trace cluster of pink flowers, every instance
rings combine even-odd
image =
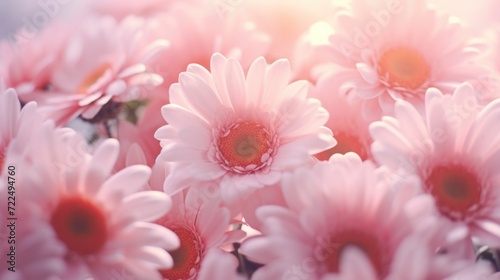
[[[32,35],[33,22],[0,41],[0,280],[153,280],[158,279],[189,280],[487,280],[500,279],[500,195],[500,16],[488,12],[500,8],[495,1],[461,4],[443,0],[272,0],[209,0],[85,1],[71,7],[64,1],[42,1],[41,11],[52,11],[40,31]],[[478,10],[482,13],[471,16],[468,12]],[[463,11],[452,8],[464,4]]]

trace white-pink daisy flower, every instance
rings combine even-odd
[[[400,183],[399,188],[393,188],[384,178],[387,171],[383,168],[376,169],[374,164],[369,161],[362,162],[354,153],[343,155],[335,155],[327,162],[318,162],[313,167],[298,169],[295,173],[285,175],[282,186],[289,208],[273,206],[264,206],[258,209],[258,214],[264,225],[262,229],[263,235],[250,238],[243,243],[240,251],[253,261],[266,264],[254,274],[253,279],[341,279],[345,280],[410,279],[442,279],[449,274],[434,274],[444,265],[448,265],[446,254],[440,255],[435,253],[436,249],[429,240],[417,234],[405,206],[412,196],[412,186],[417,180],[410,179]],[[460,271],[466,264],[471,265],[473,261],[462,260],[458,267]]]
[[[329,115],[317,99],[307,98],[308,81],[298,81],[290,84],[290,66],[287,60],[280,60],[270,65],[262,58],[257,59],[250,67],[246,76],[238,61],[232,57],[228,59],[219,54],[214,54],[211,60],[211,72],[196,64],[190,65],[186,71],[179,76],[179,82],[170,87],[170,103],[162,108],[163,117],[168,124],[157,131],[155,137],[161,141],[162,149],[159,159],[173,163],[172,172],[165,181],[166,192],[174,192],[186,187],[193,182],[219,180],[223,199],[233,202],[258,188],[277,183],[284,171],[295,168],[311,160],[311,155],[332,147],[336,143],[330,130],[323,126]]]
[[[334,64],[330,70],[344,77],[343,92],[363,101],[363,114],[371,120],[384,114],[392,113],[394,100],[404,99],[413,103],[417,106],[423,106],[425,90],[430,87],[435,87],[445,92],[451,92],[462,82],[474,80],[478,77],[490,73],[487,69],[481,65],[479,54],[482,47],[460,24],[449,17],[438,14],[435,10],[427,7],[426,1],[376,1],[354,0],[351,8],[336,15],[335,32],[330,38],[333,49],[331,60]]]
[[[62,54],[53,71],[48,92],[35,92],[29,95],[23,95],[25,100],[36,100],[50,118],[54,119],[59,124],[65,124],[75,117],[80,116],[85,119],[97,122],[116,115],[120,104],[128,101],[146,97],[146,91],[162,83],[163,78],[150,70],[148,66],[158,53],[167,46],[166,40],[158,39],[153,31],[155,22],[131,16],[119,22],[110,17],[93,17],[78,24],[78,31],[70,37],[67,46],[62,50]]]
[[[173,231],[180,239],[180,247],[169,253],[173,256],[174,266],[170,269],[160,270],[164,279],[195,280],[199,275],[201,270],[211,270],[209,266],[214,264],[209,258],[206,263],[206,256],[210,249],[215,249],[228,244],[241,240],[246,234],[240,230],[231,230],[230,225],[232,221],[229,209],[220,206],[221,202],[220,197],[217,192],[218,188],[213,184],[201,184],[179,193],[173,196],[173,209],[163,218],[157,222]]]
[[[31,275],[50,269],[42,266],[48,262],[45,256],[52,258],[55,264],[54,254],[59,255],[59,266],[63,262],[63,271],[49,277],[76,278],[80,275],[90,274],[97,279],[109,279],[109,273],[117,269],[123,269],[141,279],[161,279],[158,269],[173,267],[172,257],[165,250],[173,250],[179,246],[179,241],[173,232],[152,222],[164,215],[171,208],[171,200],[165,193],[156,191],[140,191],[150,177],[150,170],[147,166],[137,165],[128,167],[115,174],[111,174],[119,151],[118,141],[109,139],[96,148],[93,154],[89,154],[85,141],[71,129],[55,129],[53,122],[45,122],[32,138],[38,141],[31,141],[21,153],[14,151],[8,154],[7,159],[10,164],[16,167],[16,192],[20,202],[16,210],[20,220],[17,227],[29,227],[21,221],[28,221],[40,229],[47,229],[42,232],[21,230],[25,234],[17,236],[19,242],[27,243],[43,241],[44,245],[37,246],[38,252],[34,255],[25,250],[21,251],[17,258],[30,265],[20,269]],[[2,180],[2,189],[7,189],[6,180]]]
[[[476,92],[470,84],[464,83],[451,95],[444,95],[438,90],[433,88],[426,91],[425,112],[423,117],[414,106],[403,100],[397,102],[394,109],[395,113],[394,117],[386,117],[380,122],[376,122],[369,127],[374,140],[371,151],[378,162],[391,168],[395,179],[411,175],[419,176],[422,182],[422,190],[431,195],[440,215],[454,227],[461,228],[465,233],[476,237],[488,245],[495,246],[500,245],[500,221],[499,216],[500,194],[498,188],[499,182],[500,140],[499,135],[500,99],[493,101],[485,107],[478,105]]]

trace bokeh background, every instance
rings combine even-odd
[[[471,25],[483,25],[491,21],[500,11],[500,0],[482,0],[476,1],[478,4],[471,9],[470,0],[432,0],[439,8],[448,10],[451,14],[461,18]],[[0,0],[0,37],[6,37],[10,33],[23,26],[23,17],[30,18],[41,8],[41,4],[56,0]],[[110,0],[60,0],[60,2],[65,4],[60,6],[64,9],[56,16],[69,16],[80,11],[97,2],[104,2]],[[169,1],[167,0],[157,0],[160,2]],[[331,0],[334,1],[340,1],[345,2],[345,0]],[[302,0],[312,2],[315,0]]]

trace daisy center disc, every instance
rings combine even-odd
[[[381,56],[378,63],[379,69],[379,74],[387,79],[387,82],[392,86],[398,86],[413,90],[417,89],[425,83],[429,79],[430,73],[430,68],[425,59],[417,52],[409,48],[399,47],[401,48],[396,48],[385,51]]]
[[[482,189],[480,182],[475,174],[461,165],[446,165],[434,168],[425,182],[428,191],[432,194],[440,211],[452,220],[463,219],[472,214],[481,201]]]
[[[271,147],[270,136],[265,127],[259,124],[252,122],[242,122],[234,125],[222,133],[222,134],[218,140],[218,148],[225,164],[229,167],[243,167],[251,166],[259,167],[266,159],[266,155],[269,156],[268,152]]]
[[[105,215],[100,207],[96,205],[91,201],[79,196],[62,198],[52,214],[50,221],[59,239],[66,245],[68,249],[80,255],[92,254],[101,250],[106,242],[108,233]]]
[[[362,231],[346,231],[337,233],[331,236],[328,245],[324,247],[324,254],[328,257],[325,262],[328,272],[339,273],[341,257],[345,249],[349,247],[356,247],[362,251],[370,261],[375,271],[382,277],[388,273],[389,265],[387,255],[387,248],[383,248],[377,238],[370,234]]]
[[[343,133],[334,133],[334,137],[337,141],[337,145],[327,150],[322,152],[315,155],[316,158],[323,161],[327,161],[333,154],[344,154],[348,152],[353,152],[359,155],[362,160],[366,160],[368,157],[367,149],[361,142],[357,136],[349,134]]]
[[[180,247],[174,251],[169,252],[173,258],[174,266],[168,270],[160,270],[160,272],[165,279],[175,279],[179,280],[192,279],[199,270],[201,262],[201,257],[202,253],[201,246],[201,241],[193,231],[185,228],[173,228],[172,231],[176,233],[180,240]]]
[[[83,80],[78,88],[78,92],[81,93],[86,93],[88,89],[100,79],[109,68],[109,66],[107,65],[103,65],[90,73],[87,77]]]

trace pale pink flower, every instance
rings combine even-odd
[[[266,264],[254,274],[253,279],[342,279],[346,280],[407,279],[442,279],[449,274],[435,274],[436,270],[447,264],[448,254],[435,254],[436,249],[429,240],[417,234],[406,209],[406,204],[412,198],[414,179],[400,181],[399,188],[394,188],[385,180],[387,171],[383,168],[376,169],[374,164],[369,161],[362,162],[358,156],[352,153],[344,155],[334,155],[329,162],[318,162],[311,168],[300,168],[295,173],[285,175],[282,186],[289,208],[273,206],[263,206],[256,211],[263,224],[262,230],[263,235],[250,238],[243,243],[240,251],[253,261]],[[459,269],[474,262],[465,260],[460,263]]]
[[[351,8],[337,15],[337,21],[334,26],[335,32],[330,38],[333,50],[330,60],[333,64],[330,70],[344,77],[343,93],[363,101],[363,114],[371,120],[385,114],[391,114],[395,100],[404,99],[422,108],[425,90],[430,87],[435,87],[445,92],[452,92],[460,83],[473,80],[490,72],[482,66],[479,54],[484,46],[472,38],[459,23],[427,7],[426,1],[376,1],[354,0]]]
[[[340,87],[343,79],[337,75],[325,75],[319,79],[315,87],[311,92],[311,96],[320,100],[323,107],[329,112],[330,117],[326,125],[333,133],[337,142],[336,146],[319,154],[315,155],[319,160],[328,160],[331,155],[337,153],[344,154],[348,152],[353,152],[359,155],[361,159],[365,160],[370,158],[370,146],[372,140],[368,130],[369,122],[362,117],[360,113],[362,106],[360,100],[348,100],[346,96],[341,93]]]
[[[500,139],[497,132],[500,128],[499,118],[500,106],[500,98],[483,107],[478,104],[475,91],[470,84],[464,83],[451,95],[444,95],[438,90],[433,88],[426,91],[425,114],[421,115],[414,106],[403,100],[397,102],[394,109],[395,117],[386,117],[380,122],[376,122],[369,127],[374,140],[371,151],[376,160],[392,169],[394,179],[411,175],[420,177],[422,191],[431,195],[441,217],[449,222],[447,227],[461,229],[464,235],[474,236],[486,244],[497,247],[500,243],[500,220],[499,216],[500,194],[497,187],[500,183],[499,171],[500,151]],[[443,222],[443,227],[448,224]]]
[[[173,250],[179,246],[179,240],[173,232],[152,222],[163,216],[171,208],[171,200],[165,193],[156,191],[138,192],[146,183],[150,175],[150,170],[147,166],[137,165],[128,167],[115,174],[111,173],[119,151],[118,141],[110,139],[105,141],[90,155],[84,140],[71,129],[55,129],[53,122],[46,122],[38,129],[33,137],[37,141],[31,141],[21,153],[13,152],[8,154],[7,159],[17,169],[16,188],[20,203],[16,210],[21,221],[30,221],[29,225],[46,231],[19,231],[25,233],[16,237],[22,243],[39,242],[42,238],[44,243],[36,246],[38,250],[35,255],[23,249],[24,255],[17,255],[18,260],[31,265],[24,267],[26,275],[33,275],[50,270],[55,273],[56,268],[43,267],[50,259],[59,265],[56,270],[64,269],[62,273],[50,276],[65,279],[78,279],[79,275],[90,274],[97,279],[110,279],[108,275],[117,269],[123,269],[140,279],[161,279],[158,269],[168,268],[173,266],[172,257],[165,250]],[[2,180],[2,189],[5,189],[7,180]],[[29,226],[23,222],[19,222],[18,227]],[[59,262],[55,258],[55,254],[60,257]]]
[[[307,98],[308,82],[300,81],[289,84],[290,74],[290,66],[287,60],[280,60],[270,65],[262,58],[257,59],[250,67],[246,76],[238,61],[232,57],[228,59],[219,54],[214,54],[211,61],[211,73],[199,65],[192,64],[179,78],[179,82],[170,87],[170,103],[162,108],[163,117],[168,124],[157,131],[155,137],[161,141],[162,149],[159,160],[173,162],[172,172],[165,181],[165,188],[168,193],[175,192],[188,186],[194,182],[220,180],[221,194],[226,203],[238,201],[256,189],[275,184],[280,180],[282,172],[295,168],[311,160],[311,155],[322,151],[335,145],[335,141],[330,130],[322,125],[328,120],[328,114],[316,99]]]
[[[62,51],[62,55],[52,73],[49,92],[35,92],[24,97],[28,100],[36,100],[49,117],[55,120],[59,124],[65,124],[75,117],[80,116],[85,119],[97,122],[113,116],[123,102],[147,97],[148,90],[162,83],[163,79],[160,75],[151,72],[147,67],[160,51],[167,47],[167,41],[160,39],[156,39],[153,30],[154,22],[148,20],[130,16],[119,22],[109,17],[92,17],[78,25],[78,31],[69,38],[68,44]]]
[[[166,270],[161,270],[164,279],[178,279],[182,280],[195,279],[200,275],[202,269],[208,274],[212,268],[213,262],[211,258],[206,259],[206,256],[210,249],[217,248],[241,240],[246,234],[240,230],[231,230],[230,225],[232,221],[229,209],[220,206],[221,202],[216,186],[212,184],[201,184],[190,188],[173,196],[173,209],[163,218],[158,221],[158,224],[162,225],[171,230],[180,238],[180,247],[174,251],[170,251],[174,261],[173,268]],[[225,267],[226,273],[231,273],[231,267]],[[207,277],[206,273],[202,278]]]

